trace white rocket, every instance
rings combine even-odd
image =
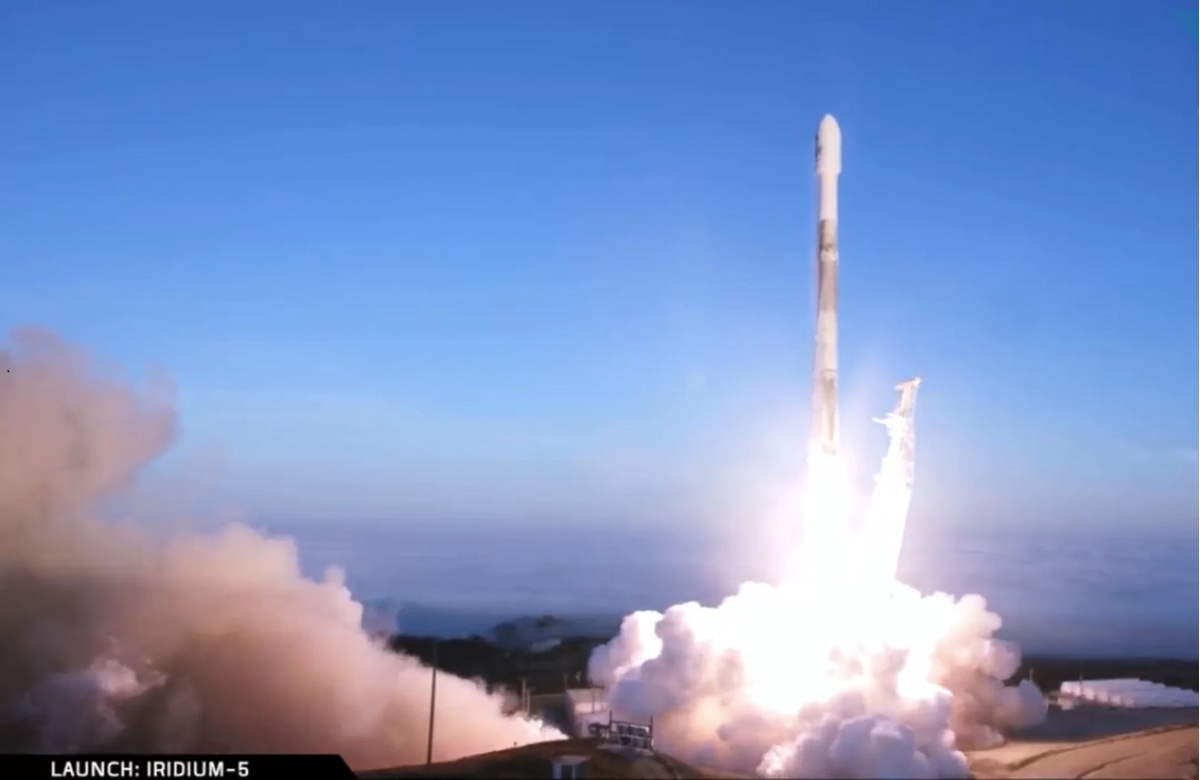
[[[814,368],[812,438],[822,452],[829,455],[836,455],[839,445],[837,394],[837,280],[838,258],[837,233],[838,211],[838,177],[841,171],[841,133],[836,120],[830,115],[825,115],[820,122],[816,139],[816,171],[818,186],[817,314]]]

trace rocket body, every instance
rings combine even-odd
[[[841,170],[841,138],[839,125],[831,115],[825,115],[820,123],[816,139],[816,172],[818,184],[817,311],[814,355],[812,436],[815,444],[825,455],[836,455],[839,445],[837,394],[837,356],[838,180]]]

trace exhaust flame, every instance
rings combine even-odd
[[[1043,694],[1029,681],[1006,687],[1021,662],[1018,648],[992,636],[1001,623],[978,595],[957,600],[940,593],[925,597],[894,579],[911,495],[913,382],[904,384],[897,411],[885,418],[890,440],[864,521],[856,534],[851,532],[851,493],[844,463],[815,446],[810,449],[802,571],[777,587],[750,582],[714,609],[690,602],[660,612],[637,612],[624,619],[619,636],[593,653],[589,667],[590,680],[608,689],[610,705],[624,717],[654,718],[656,744],[685,759],[769,777],[820,778],[953,778],[970,776],[963,748],[995,744],[1004,730],[1034,724],[1046,716]]]
[[[846,563],[851,560],[851,544],[850,523],[852,511],[852,492],[848,473],[842,458],[826,453],[814,444],[809,451],[809,478],[803,506],[804,518],[804,542],[801,552],[799,574],[805,581],[814,584],[830,585],[845,584],[852,574],[846,568]]]

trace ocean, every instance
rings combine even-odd
[[[485,632],[502,620],[547,614],[615,625],[621,616],[639,609],[658,609],[691,600],[714,604],[746,581],[774,581],[769,555],[754,553],[755,543],[708,535],[597,526],[570,530],[440,529],[330,524],[270,528],[295,538],[305,572],[317,577],[328,566],[342,567],[354,596],[406,632],[451,636]],[[1085,533],[1074,531],[956,529],[908,534],[900,565],[899,579],[922,591],[982,595],[1004,622],[999,634],[1020,644],[1024,652],[1046,655],[1197,658],[1199,572],[1196,533]]]

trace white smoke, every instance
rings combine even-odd
[[[611,707],[632,717],[653,717],[656,744],[683,759],[771,777],[854,778],[942,778],[967,776],[966,761],[959,748],[995,744],[1003,730],[1035,724],[1046,714],[1042,693],[1028,681],[1005,687],[1021,661],[1017,648],[992,636],[1000,621],[977,595],[957,600],[943,593],[924,598],[901,586],[876,606],[836,602],[836,593],[802,593],[787,587],[749,584],[715,608],[692,603],[670,607],[665,613],[639,612],[626,617],[618,637],[594,653],[588,670],[593,682],[608,689]]]
[[[592,682],[607,689],[611,708],[627,717],[653,719],[656,746],[685,760],[768,777],[811,778],[957,778],[970,776],[963,749],[996,744],[1004,731],[1041,722],[1047,712],[1043,695],[1030,681],[1006,685],[1021,663],[1018,647],[993,637],[1001,622],[980,596],[922,595],[893,579],[911,490],[904,443],[906,421],[894,415],[888,419],[892,440],[860,535],[850,534],[846,479],[839,463],[814,451],[810,457],[807,544],[800,576],[777,587],[751,582],[716,607],[687,604],[627,616],[616,639],[594,651],[588,668]]]
[[[363,611],[334,570],[319,582],[302,576],[292,540],[266,537],[236,524],[216,534],[159,539],[140,528],[106,522],[95,515],[97,503],[128,486],[140,469],[173,441],[176,420],[165,387],[143,394],[100,374],[79,354],[48,333],[26,330],[13,335],[14,350],[0,355],[0,561],[0,752],[47,751],[340,752],[356,769],[424,762],[431,673],[414,659],[385,650],[362,629]],[[465,680],[442,674],[438,682],[435,761],[563,736],[537,722],[502,715],[503,702]]]

